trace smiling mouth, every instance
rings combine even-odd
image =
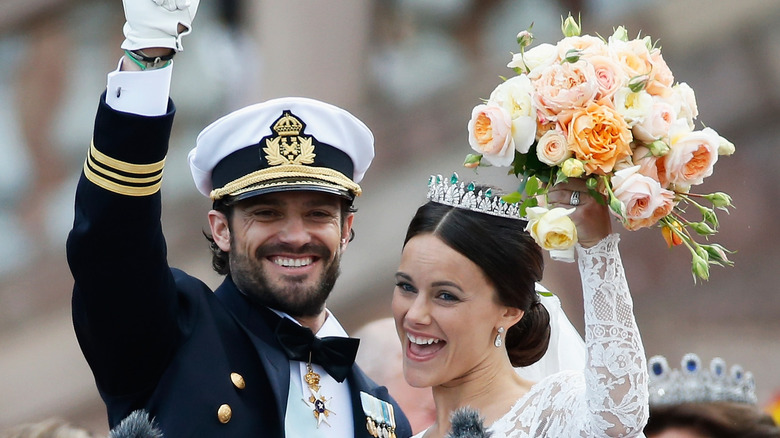
[[[270,261],[278,266],[289,268],[293,268],[304,267],[311,265],[314,261],[313,257],[294,258],[277,256],[275,257],[269,257]]]
[[[431,357],[443,348],[446,343],[447,342],[440,339],[413,335],[407,332],[407,339],[409,340],[407,352],[407,356],[412,359],[423,360]]]

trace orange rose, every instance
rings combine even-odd
[[[594,102],[584,108],[575,110],[568,124],[568,133],[567,137],[569,145],[576,158],[584,162],[587,174],[596,174],[605,175],[612,171],[615,163],[631,155],[630,143],[632,139],[631,133],[628,126],[618,112],[608,106]]]

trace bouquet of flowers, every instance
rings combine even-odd
[[[581,24],[569,15],[562,23],[564,38],[556,44],[541,44],[531,48],[533,36],[529,29],[518,33],[519,53],[514,54],[508,65],[517,74],[498,85],[487,100],[474,108],[468,126],[470,144],[476,153],[468,155],[464,163],[466,167],[489,166],[508,167],[521,181],[518,190],[505,196],[504,201],[520,204],[521,213],[529,219],[529,231],[545,250],[564,250],[576,244],[576,232],[568,216],[574,209],[547,208],[540,202],[549,187],[568,178],[584,178],[592,195],[601,202],[605,198],[611,211],[629,231],[658,225],[669,246],[684,245],[691,251],[693,279],[708,279],[710,265],[731,265],[727,249],[716,243],[698,243],[693,236],[708,237],[716,233],[718,226],[716,211],[731,208],[731,198],[725,193],[694,194],[691,190],[712,174],[718,155],[731,155],[736,147],[711,128],[695,129],[694,121],[698,115],[694,91],[686,83],[676,83],[657,46],[647,36],[630,39],[624,27],[618,27],[608,39],[581,34]],[[696,220],[685,218],[688,210],[698,214]]]

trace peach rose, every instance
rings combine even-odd
[[[678,118],[671,104],[659,99],[654,99],[654,102],[649,113],[640,122],[633,125],[632,129],[633,137],[643,142],[650,143],[656,140],[663,139],[667,137],[671,124]]]
[[[565,37],[557,43],[558,55],[559,59],[564,59],[576,52],[583,57],[587,57],[599,55],[606,55],[608,50],[606,43],[600,38],[589,35],[579,35],[577,36]]]
[[[674,193],[661,187],[657,181],[639,173],[639,165],[615,173],[611,179],[614,196],[624,205],[625,220],[624,224],[627,229],[632,230],[650,226],[671,212],[674,206]]]
[[[574,111],[568,126],[568,144],[575,157],[585,163],[587,173],[605,175],[612,171],[615,163],[631,155],[630,143],[632,139],[628,126],[620,115],[613,109],[608,106],[593,102],[585,108]]]
[[[593,65],[584,61],[573,63],[553,64],[543,69],[537,79],[532,79],[535,91],[534,98],[537,109],[546,121],[554,121],[561,111],[585,106],[594,99],[598,91],[598,86]]]
[[[515,149],[522,154],[527,153],[536,136],[536,111],[534,107],[532,96],[533,88],[527,76],[521,75],[511,78],[498,85],[490,95],[488,103],[493,103],[505,109],[511,118],[511,131]]]
[[[649,75],[652,69],[652,65],[650,53],[644,40],[635,40],[623,41],[615,39],[609,39],[609,46],[610,51],[617,61],[623,68],[629,78],[633,78],[642,76]]]
[[[572,154],[567,145],[567,139],[565,135],[559,131],[555,130],[550,130],[543,135],[538,141],[536,149],[537,157],[541,162],[551,166],[556,166],[564,162],[567,158],[571,157]]]
[[[576,210],[573,208],[568,209],[557,207],[549,210],[544,207],[530,207],[526,210],[528,222],[526,229],[540,247],[546,250],[563,250],[571,248],[577,243],[577,231],[573,220],[568,216]]]
[[[642,146],[634,148],[633,155],[633,161],[634,165],[639,166],[638,172],[659,182],[662,187],[667,187],[668,183],[665,179],[666,178],[665,174],[659,174],[657,163],[658,163],[659,158],[653,155],[649,148]]]
[[[671,88],[674,82],[674,77],[672,72],[663,58],[660,50],[656,49],[651,52],[650,59],[652,67],[650,78],[647,84],[646,90],[652,95],[666,97],[672,92]]]
[[[510,166],[514,158],[515,150],[511,133],[511,118],[505,109],[496,105],[481,104],[476,106],[472,112],[472,116],[468,124],[469,143],[473,150],[481,154],[486,161],[495,166]]]
[[[628,78],[621,66],[610,57],[605,55],[595,55],[586,59],[593,65],[598,85],[598,91],[596,100],[607,99],[611,99],[615,92],[627,82]]]
[[[693,131],[689,130],[687,123],[684,119],[679,119],[670,126],[670,152],[662,158],[667,180],[675,185],[687,186],[700,184],[704,179],[712,174],[714,165],[718,158],[718,149],[720,142],[720,136],[710,128],[705,128],[700,131]]]

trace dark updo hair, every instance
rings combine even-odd
[[[531,365],[540,359],[547,350],[550,337],[550,317],[535,291],[535,283],[542,278],[544,261],[541,249],[524,229],[526,223],[520,220],[495,216],[433,202],[429,202],[419,208],[408,227],[404,245],[412,238],[420,234],[430,233],[442,240],[445,244],[466,257],[478,266],[497,291],[498,301],[503,305],[518,308],[525,312],[521,320],[506,331],[505,343],[512,365],[516,367]]]
[[[681,428],[695,431],[701,435],[716,438],[780,438],[780,429],[769,414],[754,405],[744,403],[728,402],[692,402],[686,403],[663,405],[651,405],[649,418],[644,432],[649,438],[672,428]]]

